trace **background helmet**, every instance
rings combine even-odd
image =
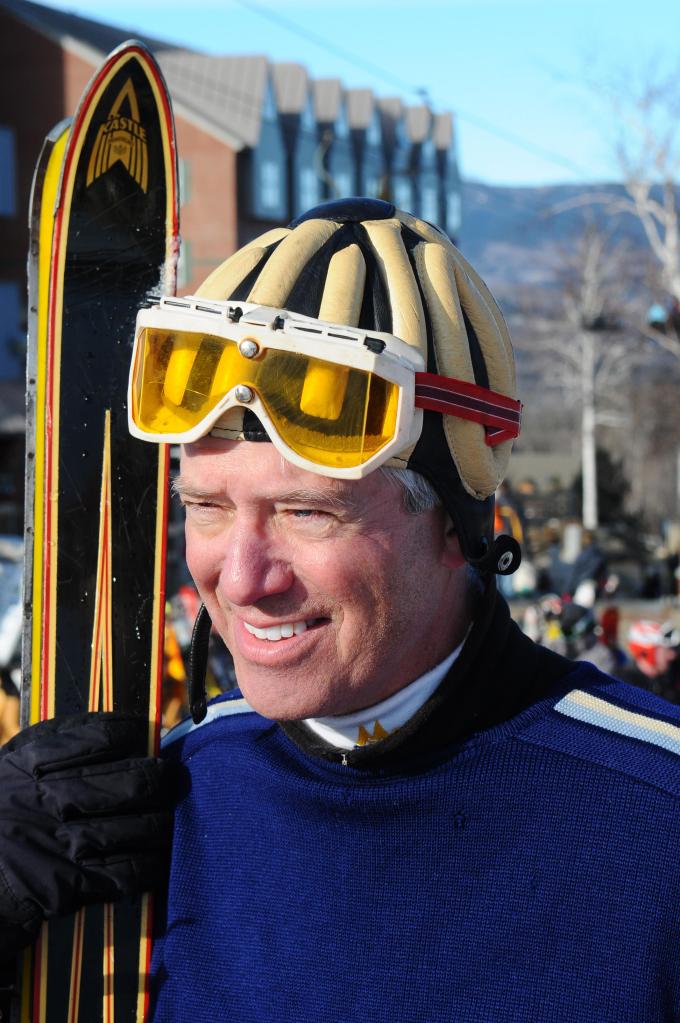
[[[513,353],[506,325],[496,303],[482,280],[441,231],[379,199],[352,198],[324,203],[293,221],[287,228],[275,228],[243,247],[213,272],[195,293],[203,298],[249,302],[315,317],[324,321],[394,334],[423,353],[428,371],[465,380],[516,398],[516,385]],[[455,524],[464,556],[483,571],[510,573],[520,564],[519,546],[510,538],[493,538],[494,492],[505,475],[512,441],[487,446],[482,424],[425,410],[420,438],[413,446],[385,464],[415,470],[431,482]],[[238,436],[248,440],[268,439],[254,413],[244,410],[241,426],[219,434]]]
[[[680,632],[671,622],[661,623],[650,620],[641,619],[633,624],[630,628],[628,636],[628,644],[630,652],[636,660],[642,661],[652,668],[657,668],[657,649],[663,647],[672,649],[680,647]]]

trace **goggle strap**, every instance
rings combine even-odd
[[[503,441],[516,438],[520,433],[522,405],[520,401],[472,383],[431,373],[415,372],[415,407],[473,421],[485,427],[485,444],[493,446]]]

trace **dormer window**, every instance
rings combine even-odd
[[[310,91],[301,115],[291,166],[292,216],[299,216],[319,203],[322,197],[322,189],[319,174],[319,164],[318,143],[316,133],[317,126],[312,96]]]
[[[439,219],[437,178],[433,180],[426,180],[421,187],[420,206],[420,216],[425,220],[436,225]]]
[[[392,171],[392,190],[394,201],[398,208],[412,212],[414,208],[414,179],[412,169],[410,164],[411,146],[407,136],[403,120],[400,118],[395,127],[393,162]]]
[[[375,111],[369,123],[366,133],[366,141],[369,146],[380,148],[382,141],[382,137],[379,118]]]
[[[301,115],[300,122],[301,131],[312,134],[315,132],[316,122],[311,94],[308,94],[308,98]]]
[[[439,148],[437,152],[438,166],[440,177],[440,203],[441,209],[440,222],[451,239],[455,242],[459,236],[462,218],[461,185],[457,154],[457,147],[452,115],[442,115],[438,125]]]
[[[431,171],[436,173],[437,167],[436,150],[431,135],[422,143],[421,150],[421,169]]]
[[[332,80],[324,85],[319,108],[319,122],[317,127],[319,147],[317,157],[321,162],[320,170],[322,194],[322,198],[329,199],[344,197],[355,193],[355,164],[350,137],[346,103],[339,84]]]
[[[446,199],[446,230],[448,235],[454,239],[456,239],[460,231],[462,219],[461,198],[459,188],[453,189],[447,190]]]
[[[268,121],[275,121],[277,118],[277,111],[271,81],[268,79],[262,111],[262,119]]]
[[[263,207],[274,212],[278,209],[280,199],[281,185],[281,177],[279,165],[275,160],[263,160],[260,165],[260,197]]]
[[[411,181],[409,177],[405,175],[400,175],[394,177],[394,200],[397,207],[402,210],[409,211],[413,209],[413,190]]]
[[[441,219],[440,196],[440,180],[438,170],[436,149],[430,132],[420,145],[418,174],[417,201],[416,205],[418,214],[424,219],[434,224],[440,223]]]
[[[347,139],[349,136],[349,128],[345,104],[341,102],[339,109],[338,115],[335,122],[334,129],[334,134],[336,139]]]
[[[288,218],[287,171],[287,164],[282,132],[279,121],[270,77],[268,73],[262,103],[262,114],[258,141],[250,153],[248,176],[249,214],[257,219],[273,221],[284,221]]]

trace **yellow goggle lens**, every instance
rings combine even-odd
[[[395,437],[399,390],[398,386],[372,373],[301,354],[264,347],[256,359],[244,358],[235,341],[195,332],[144,328],[140,337],[134,387],[133,417],[138,428],[153,435],[182,435],[205,420],[235,385],[246,385],[257,392],[281,440],[296,453],[314,463],[329,467],[350,468],[364,463]]]

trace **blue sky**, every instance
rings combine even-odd
[[[680,66],[675,50],[678,0],[567,0],[371,0],[191,0],[117,0],[42,0],[48,4],[211,53],[263,53],[273,60],[294,60],[304,64],[313,77],[339,76],[347,87],[369,86],[380,95],[398,95],[408,103],[418,102],[419,90],[424,90],[436,110],[451,109],[457,116],[460,161],[464,176],[494,184],[531,185],[616,179],[617,172],[609,151],[615,134],[613,119],[601,102],[601,84],[622,75],[629,80],[646,74],[645,68]]]

